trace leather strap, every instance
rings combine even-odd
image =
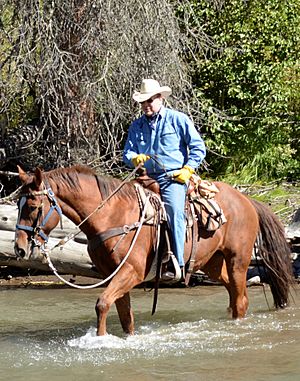
[[[193,203],[189,203],[190,208],[193,219],[192,234],[192,245],[190,258],[189,262],[189,266],[186,273],[185,278],[185,285],[188,286],[190,279],[194,266],[195,261],[196,251],[198,236],[198,222],[195,215],[194,207]]]
[[[101,245],[108,239],[116,236],[129,234],[128,233],[133,230],[137,229],[140,223],[138,222],[137,222],[130,225],[125,225],[121,227],[117,227],[109,229],[101,233],[97,233],[97,235],[92,238],[88,240],[89,247],[92,249],[96,249],[97,247]]]

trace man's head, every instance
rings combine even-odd
[[[142,109],[146,116],[150,116],[158,112],[162,105],[163,99],[167,98],[171,93],[171,88],[167,86],[160,86],[157,80],[151,79],[143,79],[139,93],[137,90],[133,95],[133,99],[141,104]]]

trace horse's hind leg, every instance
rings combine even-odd
[[[232,312],[232,318],[236,319],[245,317],[248,307],[249,303],[248,299],[248,295],[246,281],[246,276],[248,267],[250,260],[245,259],[248,258],[248,254],[245,258],[241,258],[233,257],[229,260],[226,260],[227,269],[229,280],[230,305]],[[251,257],[251,253],[249,257]]]
[[[234,296],[235,292],[233,290],[232,292],[231,284],[229,280],[228,272],[227,269],[226,262],[224,261],[222,266],[221,273],[221,280],[227,291],[229,295],[229,305],[227,309],[228,313],[234,317],[235,317],[233,311],[234,311],[234,307],[236,303],[236,299]],[[245,315],[248,308],[248,298],[247,289],[245,286],[244,293],[244,297],[242,301],[244,307],[245,313]]]
[[[227,290],[229,297],[229,305],[228,310],[232,315],[233,318],[240,318],[244,317],[248,308],[248,298],[246,284],[246,274],[248,266],[248,256],[242,257],[238,259],[230,253],[224,254],[218,250],[202,269],[211,279],[221,281]]]
[[[222,283],[225,287],[228,293],[229,297],[229,306],[227,310],[231,315],[232,311],[232,307],[231,292],[227,268],[223,253],[221,251],[217,251],[210,259],[202,269],[209,277],[210,279],[218,281],[221,281]]]

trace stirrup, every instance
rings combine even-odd
[[[181,270],[181,269],[177,260],[177,259],[174,254],[171,254],[171,258],[175,271],[174,281],[177,281],[181,280],[182,275]]]
[[[182,272],[178,262],[174,254],[170,254],[170,257],[169,262],[171,259],[174,270],[174,272],[168,271],[163,274],[161,279],[162,281],[171,282],[177,282],[181,280],[182,278]]]

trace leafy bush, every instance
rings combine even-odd
[[[250,182],[260,178],[296,177],[299,173],[299,147],[300,81],[299,43],[300,39],[300,6],[298,1],[267,0],[263,2],[256,0],[250,2],[235,0],[216,2],[202,0],[190,2],[186,7],[192,6],[195,18],[202,27],[204,33],[211,37],[211,47],[205,51],[195,49],[193,56],[189,54],[189,62],[193,70],[193,81],[197,89],[198,97],[204,99],[206,117],[205,130],[207,143],[211,151],[208,159],[216,174],[223,175],[231,172]]]

